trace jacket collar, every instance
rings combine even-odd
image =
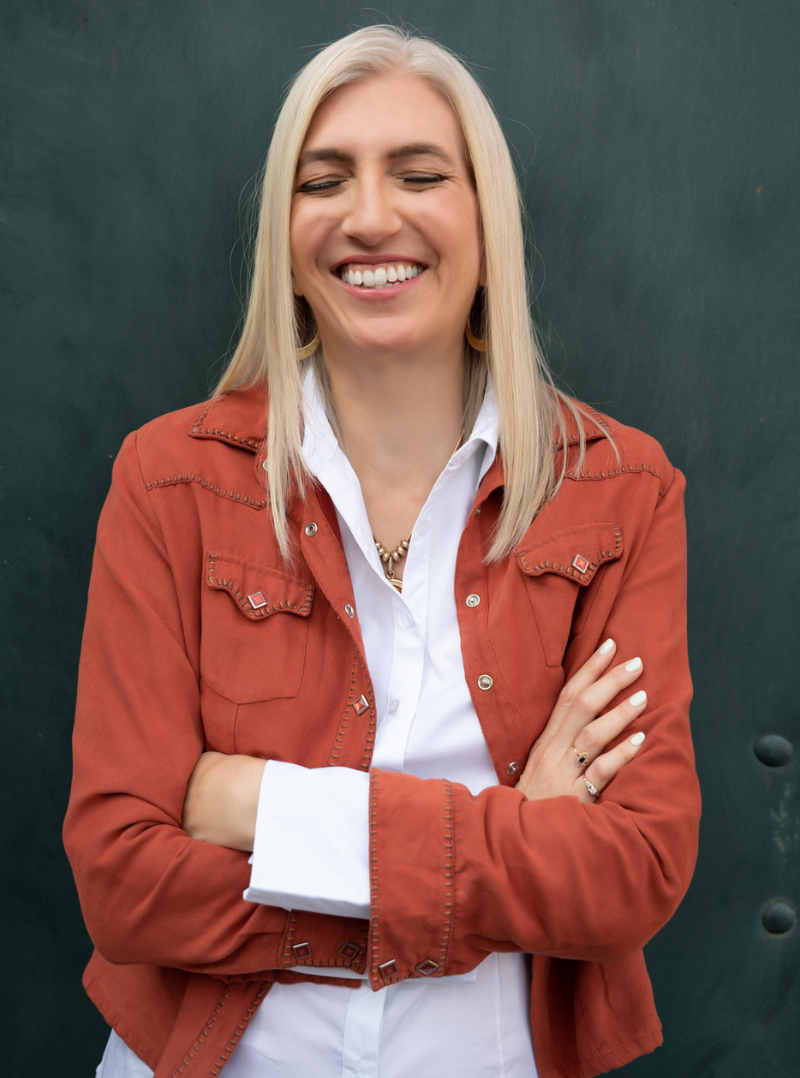
[[[218,440],[257,453],[263,444],[267,422],[267,394],[263,384],[255,383],[208,401],[194,418],[187,433],[193,438]],[[564,413],[567,427],[568,445],[578,445],[581,426],[587,442],[603,437],[608,431],[608,424],[605,417],[586,405],[581,405],[580,428],[569,411]],[[499,452],[480,485],[484,494],[503,485],[501,454]]]
[[[267,421],[267,394],[263,385],[256,383],[212,399],[206,403],[193,419],[187,433],[194,438],[215,440],[238,446],[255,453],[260,449],[266,433]]]

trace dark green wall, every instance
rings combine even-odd
[[[2,435],[4,668],[3,840],[7,1028],[3,1073],[19,1077],[92,1075],[106,1032],[78,985],[89,946],[58,833],[68,791],[72,702],[94,527],[121,437],[149,417],[204,397],[237,328],[245,201],[266,148],[281,91],[314,46],[381,17],[417,26],[473,61],[515,149],[535,234],[537,308],[552,363],[576,394],[659,437],[688,478],[692,655],[697,688],[694,725],[705,805],[700,864],[688,899],[648,950],[667,1046],[626,1070],[637,1078],[788,1078],[799,1073],[798,929],[770,936],[761,924],[764,904],[776,897],[800,905],[798,761],[769,768],[752,753],[756,738],[776,732],[797,743],[797,407],[800,7],[789,0],[470,0],[387,2],[378,11],[341,0],[169,0],[5,0],[0,11],[0,136],[2,140]]]

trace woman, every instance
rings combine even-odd
[[[84,984],[115,1032],[98,1073],[107,1078],[142,1074],[315,1075],[494,1074],[576,1078],[618,1067],[661,1042],[641,947],[673,912],[692,875],[699,807],[688,728],[689,681],[685,645],[682,479],[652,440],[574,404],[552,389],[538,356],[528,314],[522,234],[513,169],[497,120],[471,76],[445,49],[384,26],[357,32],[323,50],[299,75],[280,114],[268,159],[254,276],[242,340],[212,402],[158,419],[125,441],[100,524],[82,661],[73,794],[64,832],[95,950]]]

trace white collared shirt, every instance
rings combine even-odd
[[[330,427],[311,368],[304,383],[304,460],[335,504],[375,697],[377,724],[372,764],[383,769],[464,783],[474,794],[498,781],[464,676],[454,594],[455,554],[480,481],[494,459],[499,435],[491,382],[472,433],[441,472],[415,524],[404,565],[402,594],[387,581],[374,543],[358,479]],[[529,1019],[529,982],[523,955],[493,953],[473,973],[429,981],[409,980],[373,992],[366,978],[346,970],[313,969],[314,974],[349,975],[362,981],[356,990],[312,983],[274,984],[225,1069],[226,1078],[378,1078],[441,1078],[441,1074],[458,1074],[460,1078],[536,1078]],[[244,898],[287,908],[368,918],[370,894],[368,866],[368,773],[340,767],[313,769],[272,761],[265,767],[259,802],[251,880]],[[98,1074],[102,1078],[149,1078],[151,1073],[113,1034]]]

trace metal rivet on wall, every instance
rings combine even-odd
[[[796,916],[794,909],[785,901],[774,900],[767,904],[762,914],[762,922],[766,931],[773,935],[782,935],[790,931],[795,926]]]
[[[753,750],[757,758],[766,765],[776,767],[787,764],[793,756],[793,746],[785,737],[775,734],[762,736],[755,744]]]

